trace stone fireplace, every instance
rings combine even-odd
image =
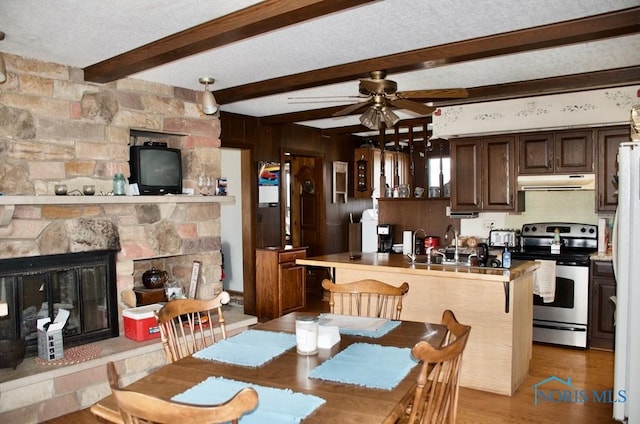
[[[141,273],[153,266],[168,271],[174,280],[187,285],[194,260],[201,263],[197,297],[209,298],[221,291],[220,205],[233,199],[197,196],[100,196],[111,191],[113,174],[120,173],[129,176],[128,156],[132,130],[149,134],[182,151],[183,187],[197,189],[197,175],[204,174],[215,178],[220,177],[220,123],[218,117],[203,115],[200,109],[201,92],[132,79],[124,79],[106,84],[87,83],[81,69],[2,53],[8,69],[8,80],[0,86],[0,237],[0,260],[81,254],[109,250],[115,250],[115,287],[118,311],[118,332],[122,334],[121,309],[128,306],[122,302],[140,282]],[[58,415],[89,406],[109,391],[103,364],[108,360],[119,361],[127,382],[139,378],[163,363],[164,355],[156,340],[140,343],[121,337],[99,341],[104,356],[90,362],[59,368],[43,368],[32,373],[36,363],[25,360],[16,370],[0,369],[0,422],[40,422]],[[66,184],[69,193],[82,193],[83,185],[95,185],[96,196],[54,196],[55,184]],[[256,320],[241,316],[242,324],[232,330],[238,331]]]
[[[126,78],[109,84],[85,83],[81,69],[5,54],[9,77],[0,90],[0,199],[0,259],[53,255],[109,249],[116,249],[116,292],[119,301],[140,282],[139,275],[149,266],[166,267],[180,283],[187,284],[193,261],[201,261],[201,278],[198,288],[198,297],[212,297],[221,290],[220,217],[220,202],[215,199],[173,196],[54,196],[55,184],[66,184],[69,192],[81,193],[83,185],[93,184],[97,194],[111,192],[113,174],[120,173],[129,176],[128,154],[133,132],[166,142],[169,147],[181,149],[183,162],[183,187],[195,189],[198,174],[220,177],[220,123],[218,117],[204,115],[199,108],[202,92]],[[110,231],[117,237],[117,245],[107,235]]]

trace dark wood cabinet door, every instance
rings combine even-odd
[[[280,264],[280,282],[281,286],[280,291],[280,299],[281,305],[280,310],[282,315],[303,308],[305,305],[306,292],[305,279],[305,267],[301,265],[297,265],[293,262]]]
[[[614,177],[617,173],[617,154],[620,143],[629,141],[629,127],[617,127],[608,129],[601,129],[597,131],[597,148],[598,152],[597,159],[598,174],[596,190],[596,212],[614,212],[617,206],[618,201],[616,193],[616,186],[614,183]]]
[[[616,285],[611,261],[593,261],[591,264],[589,314],[589,326],[588,330],[589,338],[589,347],[610,350],[614,350],[615,323],[614,321],[615,313],[615,305],[611,299],[616,293]]]
[[[481,140],[479,139],[451,140],[451,200],[452,210],[465,212],[472,211],[477,211],[481,209]]]
[[[563,131],[555,133],[554,142],[555,149],[554,153],[555,161],[555,173],[593,172],[593,142],[591,130],[583,130],[581,131]]]
[[[494,137],[484,140],[482,148],[483,154],[483,158],[482,162],[483,166],[482,191],[482,210],[511,210],[515,208],[514,193],[516,180],[515,173],[515,137],[511,136],[505,136],[503,137]]]
[[[553,133],[546,132],[531,134],[524,134],[519,136],[519,167],[518,172],[521,174],[545,174],[554,172],[554,140]]]

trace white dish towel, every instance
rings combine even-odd
[[[540,267],[534,272],[534,287],[533,292],[543,298],[544,303],[549,303],[553,302],[555,298],[556,280],[556,261],[552,260],[536,260],[536,262],[540,263]]]

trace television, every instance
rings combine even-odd
[[[178,149],[171,148],[161,145],[144,144],[139,146],[130,146],[130,156],[129,160],[130,170],[129,184],[138,184],[139,194],[145,195],[182,194],[182,174],[181,151]]]

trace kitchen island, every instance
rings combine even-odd
[[[464,355],[460,382],[461,386],[510,396],[515,392],[528,374],[532,350],[533,290],[533,274],[538,264],[532,261],[514,261],[510,269],[412,263],[406,256],[398,254],[362,253],[359,259],[350,259],[350,253],[340,253],[296,260],[297,264],[329,268],[335,282],[339,284],[366,278],[372,278],[397,286],[406,281],[410,287],[403,301],[402,320],[438,323],[445,309],[451,309],[462,324],[471,325],[472,329]]]

